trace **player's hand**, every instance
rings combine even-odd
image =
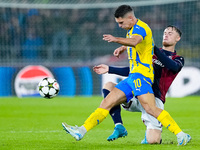
[[[98,74],[104,74],[108,72],[109,70],[109,66],[104,64],[99,64],[101,65],[95,66],[93,67],[93,71],[94,71]]]
[[[120,54],[122,54],[126,49],[126,47],[124,46],[122,46],[116,49],[115,50],[113,53],[114,56],[119,58]]]
[[[103,36],[103,40],[110,42],[117,42],[117,38],[109,34],[104,34]]]

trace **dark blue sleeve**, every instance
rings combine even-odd
[[[115,74],[123,76],[128,76],[129,74],[129,67],[121,67],[123,68],[117,67],[113,67],[109,66],[109,70],[108,73]]]
[[[154,48],[154,52],[158,59],[164,66],[170,70],[174,71],[175,73],[179,72],[184,65],[184,58],[179,56],[180,57],[177,57],[173,60],[171,59],[166,55],[158,48],[155,46]]]

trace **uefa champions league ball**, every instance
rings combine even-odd
[[[49,77],[47,77],[45,78],[39,82],[38,86],[38,90],[41,96],[45,98],[48,98],[49,99],[54,97],[58,94],[60,89],[59,86],[58,82],[53,78]]]

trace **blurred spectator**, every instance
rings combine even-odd
[[[43,37],[45,35],[44,30],[45,26],[44,28],[43,24],[44,26],[43,21],[43,17],[39,12],[39,10],[35,9],[31,9],[27,11],[26,19],[26,23],[25,26],[26,30],[29,30],[29,28],[34,28],[41,37]],[[44,25],[47,26],[49,25]]]
[[[196,45],[198,45],[200,40],[200,29],[199,31],[200,24],[199,17],[200,19],[200,14],[196,14],[198,13],[194,14],[192,17],[192,21],[193,27],[191,30],[192,34],[193,33],[191,37],[190,36],[191,44]]]
[[[27,32],[27,34],[28,32],[27,37],[23,45],[22,50],[22,55],[24,59],[38,59],[39,57],[39,55],[42,50],[43,43],[43,39],[37,35],[35,30],[34,28],[30,28]]]
[[[38,10],[36,9],[31,9],[29,10],[28,11],[27,16],[31,17],[32,16],[38,16],[39,14]]]
[[[53,43],[52,41],[53,45],[52,44],[53,51],[53,57],[58,58],[66,58],[69,52],[68,37],[67,29],[64,29],[66,30],[62,30],[57,32],[53,35]]]
[[[104,55],[111,54],[113,50],[118,46],[114,44],[106,44],[102,39],[102,35],[106,33],[121,37],[125,31],[118,27],[113,18],[115,8],[73,9],[40,9],[0,8],[0,9],[0,51],[1,61],[5,61],[20,60],[22,56],[29,59],[34,58],[40,58],[44,56],[46,58],[55,58],[54,60],[58,61],[61,57],[66,58],[61,60],[70,61],[78,60],[83,61]],[[199,32],[200,2],[198,1],[192,2],[184,2],[169,4],[157,5],[139,6],[134,8],[137,15],[142,17],[140,19],[148,23],[152,30],[155,42],[159,47],[162,37],[162,29],[169,24],[175,25],[182,29],[183,33],[182,42],[179,44],[181,48],[185,45],[191,45],[199,50]],[[80,3],[84,3],[89,2],[89,0],[81,0]]]

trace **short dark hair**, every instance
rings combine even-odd
[[[114,15],[116,17],[114,18],[124,17],[128,12],[132,12],[134,10],[128,5],[123,5],[119,6],[116,10]]]
[[[181,38],[182,34],[181,30],[177,27],[173,25],[168,25],[167,28],[170,27],[173,29],[175,29],[175,30],[179,35]]]

